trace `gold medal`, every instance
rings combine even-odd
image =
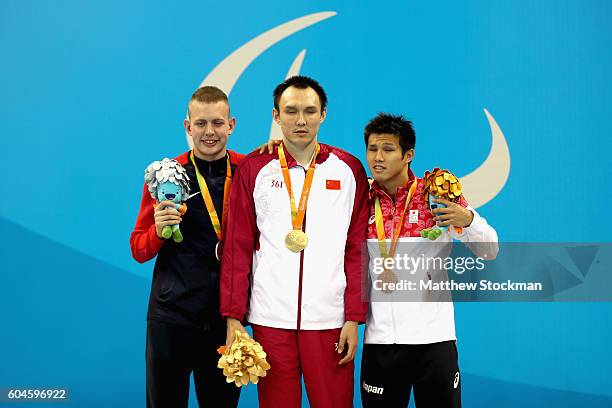
[[[308,243],[308,239],[307,235],[303,231],[294,229],[287,234],[285,240],[285,244],[288,249],[293,252],[298,253],[302,251],[306,247]]]
[[[308,245],[308,238],[306,234],[303,230],[303,222],[305,215],[307,202],[314,175],[316,160],[320,147],[316,144],[314,153],[307,171],[299,203],[299,207],[296,207],[293,195],[288,166],[282,143],[278,148],[278,153],[283,177],[290,201],[292,225],[293,229],[285,236],[285,245],[291,251],[297,253],[301,252]]]

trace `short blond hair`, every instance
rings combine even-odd
[[[204,86],[197,89],[191,96],[188,108],[188,114],[189,112],[189,107],[192,102],[209,103],[225,102],[228,107],[228,117],[229,115],[229,102],[227,94],[220,89],[214,86]]]
[[[229,104],[227,95],[220,89],[214,86],[204,86],[197,89],[192,95],[190,101],[196,101],[204,103],[213,103],[223,101]]]

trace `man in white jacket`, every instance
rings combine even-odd
[[[448,408],[461,406],[461,386],[456,345],[453,305],[448,292],[446,300],[431,296],[428,290],[418,290],[420,282],[447,280],[445,268],[422,263],[408,274],[417,290],[412,292],[403,290],[397,275],[392,269],[382,268],[382,261],[395,256],[428,259],[448,259],[453,239],[462,241],[477,256],[483,259],[492,259],[496,257],[498,249],[496,232],[467,202],[463,196],[456,202],[436,200],[446,207],[431,209],[425,194],[424,178],[416,178],[410,168],[416,140],[412,124],[401,116],[379,114],[365,127],[366,161],[374,179],[370,192],[370,219],[368,229],[368,245],[370,253],[371,302],[367,319],[361,370],[361,394],[364,407],[407,407],[413,388],[417,407]],[[421,237],[421,231],[435,226],[448,228],[434,241]]]
[[[221,279],[221,314],[227,318],[227,345],[233,341],[235,330],[244,331],[243,321],[250,323],[255,337],[267,353],[271,369],[257,384],[260,407],[300,407],[303,375],[310,406],[320,408],[352,407],[354,374],[353,360],[358,343],[357,323],[365,321],[366,309],[361,290],[365,237],[368,215],[368,183],[365,171],[358,159],[340,149],[318,142],[319,126],[325,121],[327,97],[319,83],[308,77],[296,76],[287,79],[275,89],[273,116],[283,132],[283,141],[270,156],[254,152],[243,159],[235,174],[230,200],[227,233],[223,253]]]

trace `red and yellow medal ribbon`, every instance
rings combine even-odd
[[[231,168],[229,154],[227,157],[227,164],[226,177],[224,185],[222,216],[222,225],[219,221],[218,215],[213,202],[205,180],[199,171],[195,161],[193,151],[190,154],[190,159],[194,167],[199,187],[212,224],[219,240],[222,241],[224,237],[225,228],[227,221],[227,212],[229,196],[232,180]]]
[[[417,179],[415,178],[409,189],[404,208],[400,216],[399,223],[393,230],[393,234],[389,250],[387,253],[386,237],[380,199],[377,195],[375,199],[375,215],[377,234],[378,241],[380,252],[382,258],[393,257],[396,249],[397,244],[403,225],[403,221],[411,199],[417,186]]]
[[[294,230],[302,230],[302,226],[306,211],[306,206],[314,175],[316,159],[320,149],[318,142],[315,147],[315,151],[309,167],[307,171],[299,203],[299,207],[296,208],[296,206],[293,195],[291,181],[286,157],[284,151],[283,144],[280,144],[278,148],[279,159],[284,180],[288,193],[290,201],[291,209],[292,225]]]

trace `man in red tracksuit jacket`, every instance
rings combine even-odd
[[[227,345],[232,342],[235,330],[245,330],[240,321],[247,321],[252,325],[254,336],[266,351],[271,368],[257,385],[260,407],[299,407],[301,403],[301,377],[302,373],[311,407],[352,407],[354,374],[353,361],[357,346],[357,324],[365,319],[367,304],[362,301],[362,282],[367,266],[367,253],[364,248],[368,215],[368,184],[365,171],[358,159],[335,147],[317,143],[318,128],[326,116],[326,96],[321,86],[309,77],[296,76],[288,79],[275,89],[273,117],[283,132],[283,141],[271,155],[250,154],[242,161],[236,172],[231,194],[227,233],[222,261],[221,286],[221,312],[228,320]]]
[[[147,319],[146,366],[147,407],[187,407],[190,375],[192,372],[199,406],[222,407],[235,407],[238,403],[240,389],[233,384],[227,384],[221,372],[216,366],[218,358],[216,348],[225,342],[226,324],[219,313],[219,279],[220,267],[217,254],[220,237],[224,232],[214,228],[211,214],[216,213],[221,225],[225,222],[224,200],[229,194],[227,183],[243,156],[226,149],[226,143],[235,126],[235,119],[231,117],[227,96],[217,88],[208,86],[197,89],[189,103],[189,116],[184,123],[186,130],[193,140],[194,149],[175,158],[185,169],[190,181],[190,195],[186,202],[188,211],[182,216],[175,209],[163,209],[169,202],[156,203],[144,185],[140,210],[130,241],[133,257],[139,262],[145,262],[156,256]],[[163,226],[179,224],[184,238],[181,243],[160,238]],[[210,208],[203,200],[208,194],[214,207]],[[200,187],[203,180],[204,194]]]

